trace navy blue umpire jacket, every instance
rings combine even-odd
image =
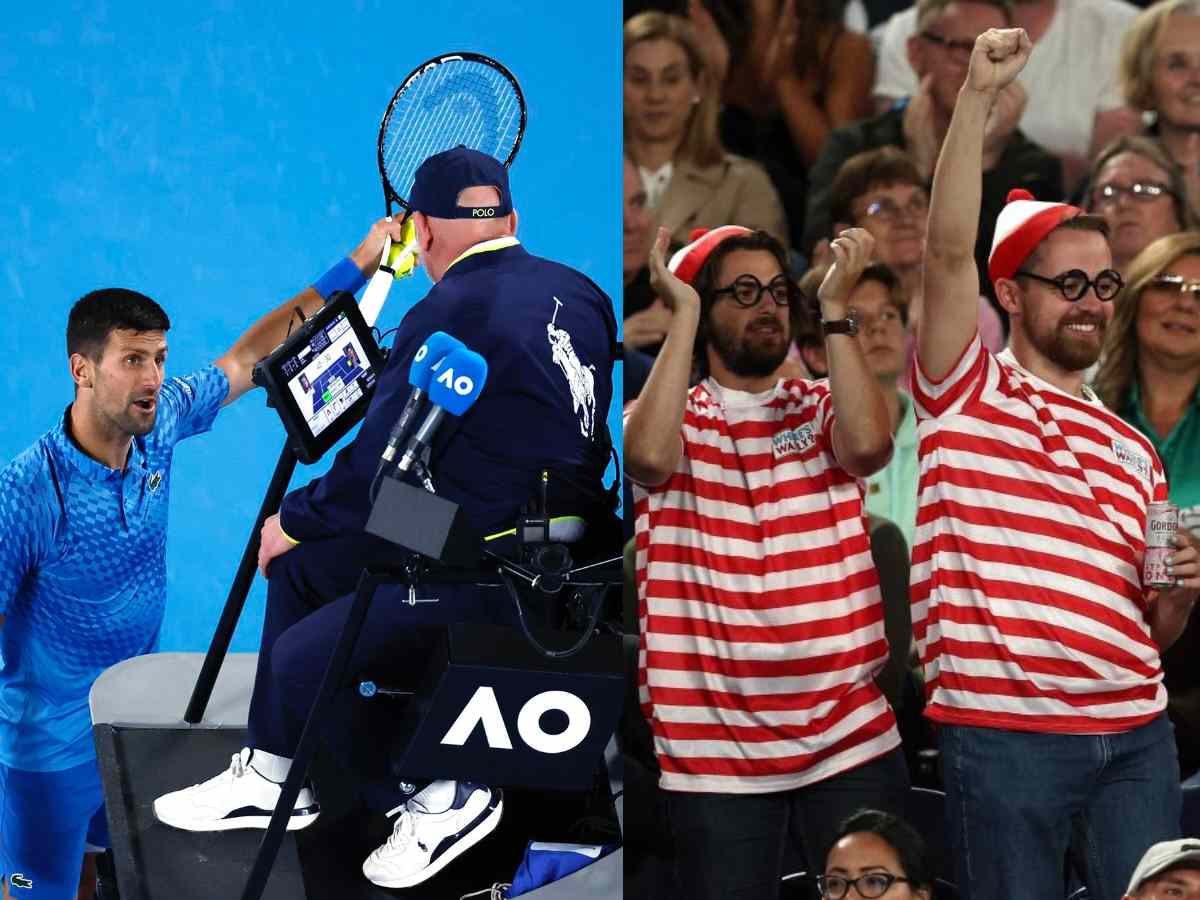
[[[361,428],[352,443],[341,449],[327,474],[288,494],[281,505],[281,528],[300,542],[339,537],[363,531],[370,511],[369,490],[389,433],[409,396],[408,373],[416,351],[430,334],[441,329],[485,357],[489,368],[486,385],[475,403],[458,421],[446,416],[432,446],[430,466],[439,495],[461,505],[475,529],[483,535],[514,527],[523,505],[535,496],[542,468],[551,468],[551,514],[585,514],[601,493],[603,473],[609,461],[606,421],[612,395],[612,372],[616,343],[616,321],[610,298],[590,279],[567,266],[533,256],[517,243],[497,249],[480,249],[454,263],[427,295],[404,317]]]

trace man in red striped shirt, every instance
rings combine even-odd
[[[998,298],[1011,317],[1010,348],[995,356],[983,349],[976,331],[978,276],[972,253],[979,214],[982,145],[988,114],[997,95],[1025,65],[1032,47],[1023,29],[991,30],[978,37],[935,173],[925,256],[925,302],[913,386],[918,415],[920,498],[912,563],[913,622],[926,673],[929,717],[938,724],[950,840],[964,899],[1042,900],[1063,894],[1064,861],[1070,856],[1096,900],[1120,897],[1146,845],[1179,835],[1179,770],[1165,706],[1160,654],[1182,631],[1200,587],[1196,549],[1184,530],[1177,535],[1171,589],[1147,591],[1141,578],[1148,504],[1167,499],[1164,470],[1149,441],[1105,408],[1084,383],[1085,370],[1096,361],[1119,287],[1103,223],[1066,204],[1035,202],[1025,191],[1014,191],[998,219],[988,270]]]
[[[665,229],[650,254],[653,285],[671,311],[669,331],[641,394],[626,414],[625,461],[635,487],[640,632],[639,687],[642,706],[652,730],[677,853],[680,895],[692,898],[777,897],[787,838],[799,839],[811,871],[821,871],[839,821],[864,806],[900,811],[908,782],[894,716],[873,678],[888,658],[880,594],[864,517],[862,478],[885,466],[891,452],[890,420],[880,389],[863,356],[847,301],[871,254],[873,239],[863,229],[849,229],[833,242],[836,262],[818,291],[830,369],[830,381],[782,380],[776,375],[790,345],[789,307],[803,299],[787,274],[783,248],[766,233],[728,225],[702,235],[664,266]],[[707,377],[688,388],[694,357]]]

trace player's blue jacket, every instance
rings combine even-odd
[[[149,434],[134,439],[125,471],[114,470],[84,454],[66,432],[66,417],[0,472],[0,613],[7,617],[0,634],[0,762],[12,768],[34,771],[61,771],[95,758],[87,694],[99,673],[116,662],[156,650],[165,606],[167,512],[173,450],[178,441],[209,429],[230,387],[223,371],[211,365],[187,377],[168,379],[161,388],[155,427]]]
[[[370,511],[369,489],[388,436],[409,395],[408,372],[418,347],[438,329],[458,338],[488,361],[488,376],[483,392],[451,433],[444,422],[433,445],[430,465],[439,495],[461,505],[476,530],[483,534],[513,527],[522,505],[534,497],[542,466],[552,469],[550,502],[552,514],[579,512],[583,498],[556,471],[596,494],[608,461],[606,419],[612,395],[611,373],[616,343],[616,323],[611,301],[590,279],[569,267],[530,255],[511,237],[480,243],[453,264],[427,295],[404,317],[356,440],[340,451],[328,473],[284,498],[280,525],[291,538],[303,541],[362,532]]]

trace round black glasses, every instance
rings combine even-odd
[[[738,305],[744,308],[751,308],[758,304],[764,292],[769,293],[777,306],[788,306],[802,297],[799,290],[785,274],[778,275],[765,285],[754,276],[746,274],[737,277],[731,285],[714,290],[714,295],[730,294]]]
[[[1067,301],[1076,302],[1084,296],[1089,288],[1093,289],[1097,297],[1102,301],[1109,301],[1118,294],[1124,283],[1119,273],[1111,269],[1107,269],[1098,273],[1094,279],[1090,279],[1085,271],[1073,269],[1051,278],[1025,270],[1018,270],[1013,277],[1023,276],[1056,287]]]

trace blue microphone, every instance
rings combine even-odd
[[[412,389],[401,414],[391,430],[377,470],[377,474],[394,459],[411,426],[428,390],[434,372],[450,352],[464,346],[460,340],[441,331],[430,334],[417,350],[410,368],[409,381]]]
[[[429,397],[432,407],[405,449],[396,471],[396,477],[402,479],[410,471],[429,445],[445,414],[460,416],[470,408],[482,392],[486,381],[488,368],[486,360],[480,355],[463,346],[449,352],[438,367],[429,386]]]

